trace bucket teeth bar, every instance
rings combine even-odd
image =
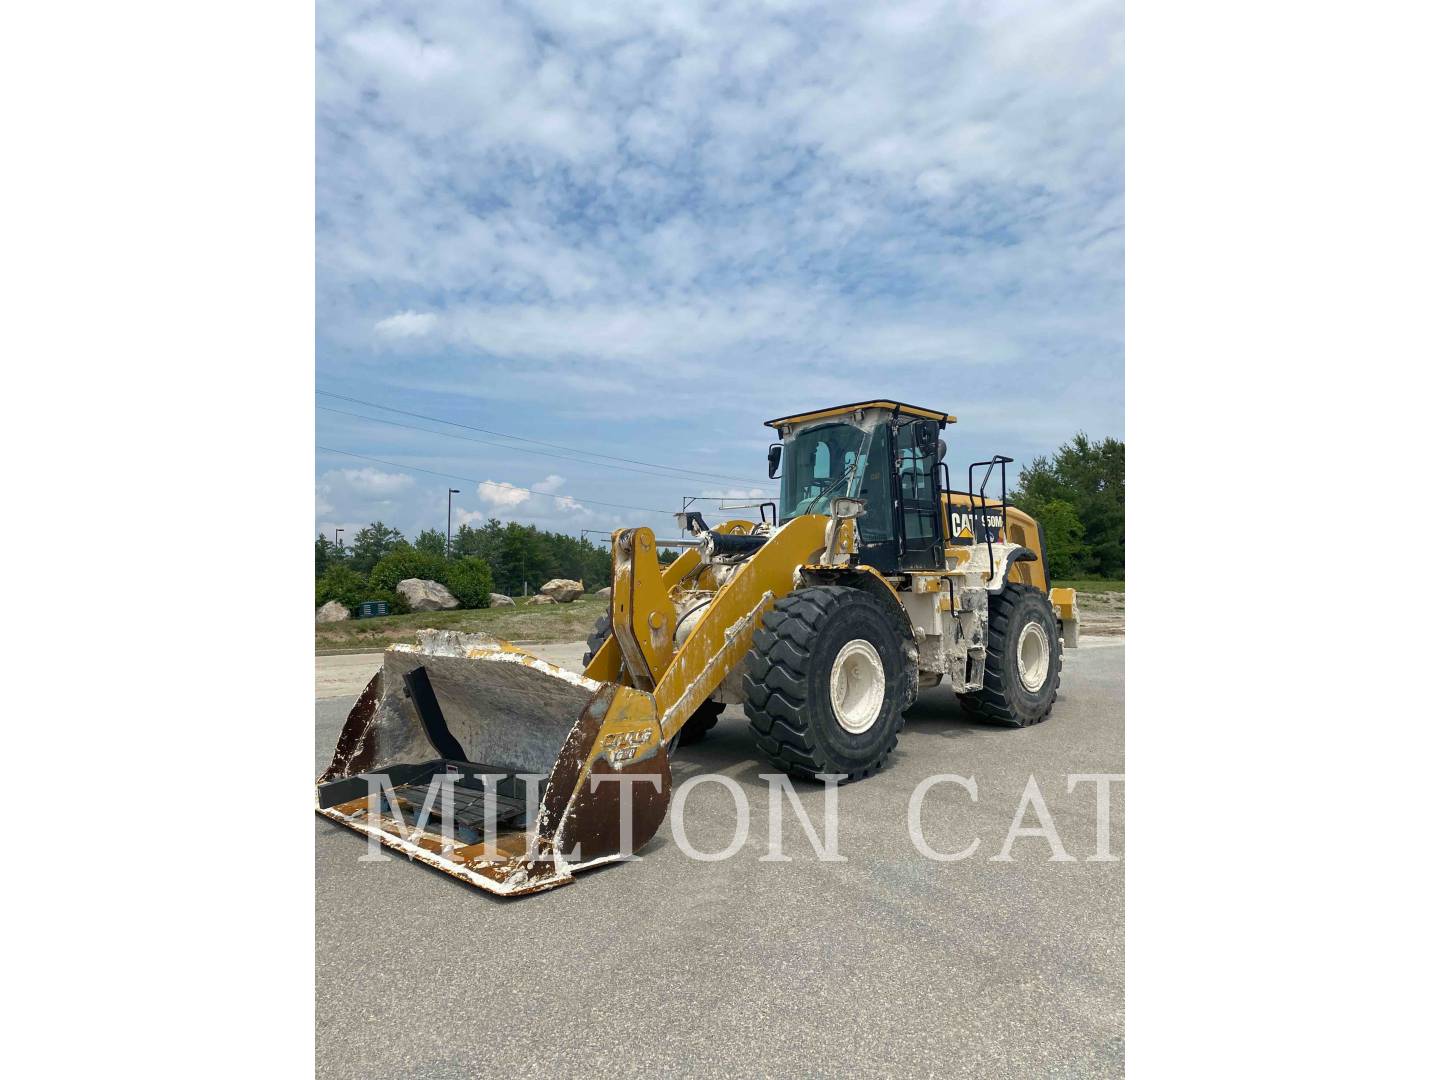
[[[650,839],[663,819],[671,787],[668,757],[660,739],[653,700],[647,693],[578,676],[488,636],[425,630],[416,645],[394,645],[346,720],[333,760],[317,782],[317,812],[383,846],[497,894],[518,895],[570,882],[576,869],[622,858]]]

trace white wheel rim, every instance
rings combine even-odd
[[[836,656],[830,679],[830,691],[832,708],[843,729],[853,734],[860,734],[871,728],[879,716],[884,701],[885,679],[883,664],[877,651],[871,643],[857,638],[844,645]]]
[[[1018,663],[1021,682],[1026,690],[1033,693],[1039,691],[1048,677],[1050,657],[1050,646],[1048,637],[1038,623],[1032,622],[1025,625],[1020,634],[1018,645]]]

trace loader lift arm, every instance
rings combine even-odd
[[[668,567],[660,567],[654,533],[646,527],[623,531],[615,543],[612,623],[614,635],[598,652],[585,671],[588,678],[614,678],[623,656],[625,670],[641,679],[653,679],[652,695],[663,741],[671,740],[698,706],[715,691],[730,670],[743,659],[760,618],[779,599],[795,588],[795,571],[825,547],[826,515],[807,515],[793,519],[773,534],[757,552],[739,566],[701,613],[692,631],[678,647],[674,646],[674,607],[668,591],[697,565],[699,554],[690,548]]]

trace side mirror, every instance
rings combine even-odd
[[[942,439],[937,442],[937,452],[936,457],[937,463],[944,461],[947,450],[946,442]]]
[[[782,453],[782,443],[774,443],[769,446],[768,451],[768,476],[772,479],[776,477],[779,471]]]
[[[840,520],[857,518],[864,513],[865,505],[865,499],[846,497],[836,497],[831,501],[830,512],[833,517]]]

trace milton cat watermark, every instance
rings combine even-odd
[[[968,840],[947,851],[933,845],[922,825],[927,799],[951,788],[947,821],[963,821],[965,804],[980,805],[984,794],[975,777],[943,772],[926,777],[912,789],[905,806],[906,834],[916,854],[930,861],[952,863],[974,858],[1013,863],[1018,841],[1030,840],[1049,862],[1116,862],[1122,859],[1111,844],[1112,789],[1124,781],[1124,773],[1073,773],[1063,776],[1066,797],[1080,800],[1087,826],[1084,837],[1072,835],[1067,849],[1036,777],[1030,774],[1021,792],[994,792],[985,797],[1016,807],[1003,834],[987,836],[972,831]],[[738,856],[749,845],[752,822],[750,798],[741,782],[724,773],[703,773],[684,780],[672,792],[668,820],[674,843],[690,860],[718,863]],[[482,851],[506,854],[500,844],[498,784],[506,775],[476,777],[484,783],[483,828],[475,828],[474,818],[456,820],[456,772],[441,772],[432,777],[424,802],[414,810],[413,824],[406,818],[403,801],[396,798],[387,774],[367,774],[370,812],[380,811],[405,832],[397,834],[413,843],[424,836],[438,837],[442,851],[483,845]],[[821,862],[847,862],[840,843],[840,776],[820,775],[824,792],[818,828],[789,775],[764,772],[758,776],[768,784],[768,817],[766,842],[759,862],[791,862],[795,858],[784,850],[787,815],[808,844],[809,856]],[[715,785],[727,792],[734,805],[734,831],[723,845],[705,851],[695,844],[685,826],[688,802],[703,785]],[[633,792],[638,785],[663,791],[664,779],[660,774],[606,773],[588,777],[592,794],[609,782],[618,785],[620,859],[639,859],[633,847]],[[535,823],[544,812],[541,774],[515,774],[527,791],[525,821]],[[373,832],[363,862],[390,861]],[[583,844],[561,854],[572,865],[585,862]],[[555,854],[532,851],[535,862],[555,858]],[[1082,817],[1070,803],[1070,821]]]

